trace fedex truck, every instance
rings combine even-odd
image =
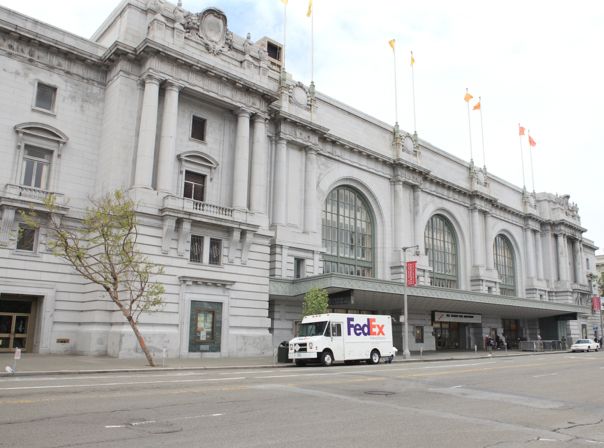
[[[396,351],[392,343],[392,330],[391,317],[387,315],[368,315],[333,313],[310,315],[304,317],[299,327],[298,336],[289,342],[288,358],[295,361],[297,366],[302,366],[309,362],[320,362],[325,366],[329,366],[336,361],[353,361],[364,360],[371,364],[378,364],[381,358],[392,360]]]

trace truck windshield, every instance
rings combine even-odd
[[[307,336],[314,336],[323,335],[327,322],[323,321],[321,322],[317,322],[301,324],[299,327],[299,332],[298,336],[302,337]]]

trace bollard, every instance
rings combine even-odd
[[[423,346],[420,346],[420,359],[422,359],[423,355]]]
[[[477,344],[475,344],[474,347],[475,354],[477,354]]]
[[[166,352],[167,351],[166,348],[163,348],[162,351],[162,368],[166,367],[165,366]]]

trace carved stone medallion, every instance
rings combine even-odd
[[[232,45],[232,34],[227,28],[227,19],[224,13],[218,9],[210,8],[198,14],[199,25],[198,32],[198,37],[205,46],[208,51],[215,55],[219,54],[226,50],[230,49]]]

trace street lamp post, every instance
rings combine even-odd
[[[408,338],[408,311],[407,288],[408,288],[407,281],[407,250],[414,248],[417,250],[419,249],[419,245],[410,246],[402,247],[403,257],[403,262],[404,272],[403,279],[404,283],[403,306],[404,323],[403,346],[403,359],[410,359],[410,354]]]

